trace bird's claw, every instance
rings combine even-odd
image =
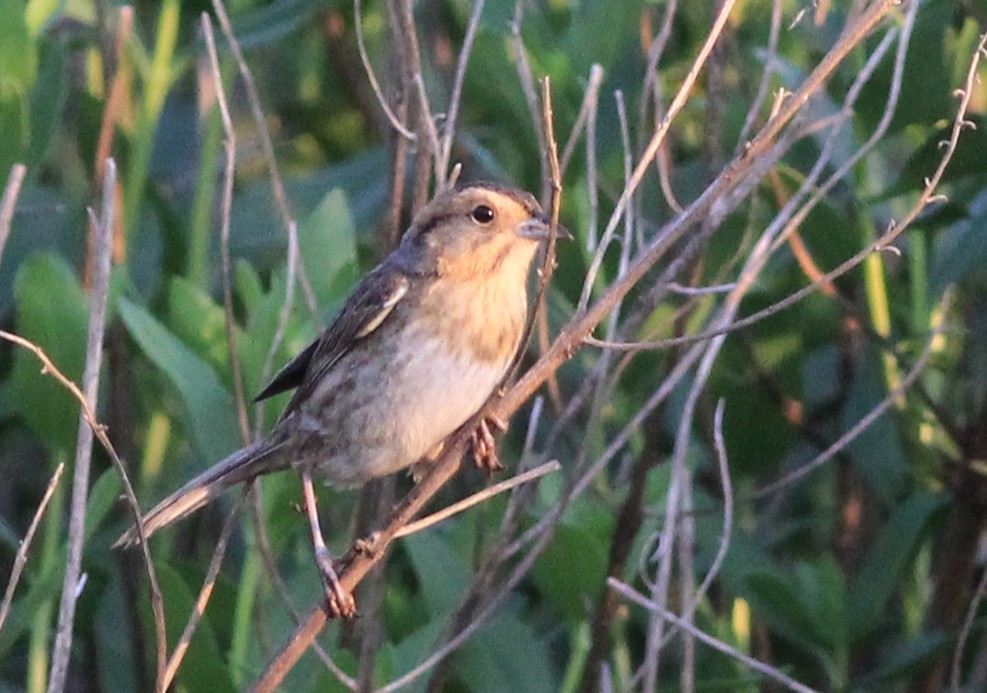
[[[506,432],[508,428],[507,422],[493,414],[488,414],[480,419],[471,435],[471,442],[474,461],[477,468],[484,470],[489,474],[505,469],[497,456],[496,445],[490,426],[493,426],[502,432]]]
[[[316,550],[315,558],[322,580],[327,599],[327,613],[330,618],[338,618],[353,619],[357,614],[356,601],[352,595],[341,583],[334,568],[330,554],[326,551]]]
[[[356,539],[353,544],[352,551],[357,555],[361,555],[370,558],[374,558],[377,554],[376,543],[381,533],[375,531],[366,537]]]

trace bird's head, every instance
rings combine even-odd
[[[412,261],[416,270],[446,276],[480,277],[501,272],[526,272],[540,242],[549,238],[550,222],[535,198],[531,194],[509,186],[492,183],[473,183],[440,194],[417,214],[402,243],[402,249]],[[561,239],[570,237],[565,228],[559,227],[558,234]]]

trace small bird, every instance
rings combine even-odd
[[[160,502],[141,520],[145,537],[193,512],[229,488],[265,474],[294,468],[300,476],[315,553],[332,616],[355,616],[355,602],[337,578],[320,530],[312,476],[340,486],[354,486],[437,457],[446,438],[477,414],[506,375],[521,345],[528,313],[527,278],[539,244],[550,237],[550,223],[533,195],[503,184],[474,183],[439,194],[417,214],[397,249],[358,284],[331,325],[276,375],[254,401],[294,389],[294,394],[269,436],[229,456]],[[474,434],[474,456],[493,470],[498,467],[488,426],[482,420]],[[121,536],[116,545],[137,543],[136,526]],[[571,237],[560,226],[557,237]]]

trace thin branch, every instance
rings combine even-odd
[[[0,259],[2,259],[5,246],[11,230],[14,211],[19,193],[26,174],[26,165],[17,163],[12,166],[5,186],[3,195],[0,201]]]
[[[36,510],[28,529],[19,545],[11,570],[10,576],[0,608],[0,631],[1,633],[11,605],[14,593],[27,560],[27,555],[37,529],[64,471],[65,465],[63,461],[57,467],[49,482]]]
[[[238,67],[245,89],[246,97],[258,131],[262,150],[268,168],[272,189],[287,237],[287,258],[285,296],[274,337],[264,362],[261,380],[266,379],[272,369],[274,359],[283,340],[293,307],[296,282],[300,284],[310,312],[314,318],[318,319],[319,314],[316,300],[305,271],[304,262],[300,255],[296,220],[291,212],[256,87],[250,70],[246,63],[227,14],[221,0],[213,0],[213,8]]]
[[[76,603],[78,601],[92,454],[93,432],[84,414],[80,414],[79,420],[68,534],[67,558],[59,609],[57,632],[53,649],[48,685],[48,693],[61,693],[65,688],[71,651]],[[101,370],[112,255],[112,246],[115,218],[116,166],[113,159],[107,159],[103,184],[100,218],[95,226],[95,243],[90,257],[92,284],[86,352],[82,391],[89,410],[96,411]]]
[[[722,491],[724,496],[722,533],[716,555],[703,581],[684,610],[683,618],[691,623],[696,610],[717,577],[729,550],[734,516],[734,505],[732,485],[729,467],[729,463],[722,430],[724,406],[724,400],[719,400],[714,415],[713,436]],[[677,626],[667,632],[663,646],[673,637],[677,630]]]
[[[402,538],[418,532],[441,522],[495,496],[550,473],[557,471],[562,468],[558,461],[552,460],[533,469],[493,485],[422,519],[409,523],[394,533],[394,539]]]
[[[764,237],[774,237],[773,243],[763,255],[760,264],[782,245],[808,214],[860,159],[872,149],[886,130],[894,111],[900,86],[906,50],[915,15],[914,5],[907,16],[900,43],[891,87],[883,118],[866,143],[856,150],[852,156],[820,186],[814,188],[815,181],[824,169],[830,153],[839,140],[840,130],[835,128],[827,140],[822,153],[798,192],[789,199],[783,209],[765,232]],[[746,328],[791,306],[815,291],[831,284],[832,280],[856,267],[877,248],[883,247],[904,230],[892,228],[889,233],[829,273],[820,275],[806,287],[778,302],[742,319],[729,321],[696,334],[651,341],[608,341],[587,337],[584,343],[621,351],[631,351],[661,349],[700,342]],[[834,124],[841,124],[848,116],[856,98],[897,34],[897,29],[891,28],[860,71],[848,95],[839,121],[826,121]],[[749,263],[748,268],[742,273],[744,287],[739,281],[730,288],[734,294],[749,287],[755,275],[751,270],[753,263]],[[805,204],[795,210],[810,189],[814,189],[813,194]],[[777,233],[773,230],[783,223],[785,227]]]
[[[523,17],[523,0],[517,0],[513,20],[511,24],[511,42],[516,62],[516,67],[525,100],[534,129],[540,157],[542,182],[539,198],[544,207],[548,197],[551,184],[549,154],[548,144],[543,126],[542,112],[539,106],[539,101],[531,68],[521,34],[521,28]]]
[[[209,58],[217,102],[226,139],[224,143],[226,158],[223,179],[223,194],[221,204],[220,248],[221,252],[224,312],[227,347],[231,366],[235,400],[243,445],[249,444],[251,438],[240,358],[237,346],[237,339],[233,305],[230,247],[230,225],[236,158],[236,137],[226,98],[211,20],[207,12],[201,14],[201,24]]]
[[[419,102],[419,122],[424,128],[430,150],[436,154],[433,165],[437,191],[445,190],[445,177],[446,173],[444,169],[440,170],[438,154],[440,144],[435,119],[432,113],[428,96],[421,72],[416,72],[413,76],[413,82]]]
[[[595,169],[595,115],[598,108],[599,91],[605,73],[601,65],[593,64],[590,69],[589,77],[579,112],[563,150],[560,161],[560,167],[563,177],[574,154],[579,137],[585,128],[587,137],[587,173],[590,174]],[[595,175],[587,175],[590,179],[595,181]],[[591,168],[590,161],[591,156],[594,164]]]
[[[635,192],[666,136],[673,120],[683,108],[703,66],[711,53],[725,26],[736,0],[726,0],[716,18],[697,56],[694,60],[685,79],[676,94],[667,112],[652,137],[633,173],[630,180],[625,186],[602,236],[601,246],[605,246],[605,241],[612,236],[620,219],[625,213]],[[577,305],[577,311],[585,310],[588,304],[592,287],[603,261],[602,253],[596,253],[587,272],[582,294]]]
[[[860,419],[831,445],[811,461],[753,493],[753,498],[764,498],[802,479],[823,465],[853,441],[888,410],[911,386],[922,373],[932,356],[937,339],[942,332],[942,324],[935,326],[924,348],[917,361],[897,386],[890,391],[887,396],[866,415]],[[951,295],[948,291],[943,299],[943,314],[947,311]]]
[[[407,140],[413,142],[417,139],[416,135],[406,127],[392,110],[383,94],[367,52],[362,22],[362,15],[361,0],[354,0],[354,26],[360,58],[379,105],[393,128],[403,137]]]
[[[735,659],[752,669],[765,675],[792,690],[801,693],[817,693],[815,690],[793,679],[777,669],[746,655],[727,644],[713,637],[672,613],[659,607],[653,602],[642,595],[628,585],[614,578],[608,578],[607,584],[618,593],[639,605],[651,611],[660,611],[663,618],[673,623],[693,636],[714,649]]]
[[[781,0],[773,0],[768,45],[765,53],[764,66],[759,84],[754,98],[748,111],[739,135],[737,149],[734,154],[739,153],[758,118],[767,96],[775,69],[782,13],[782,5]]]
[[[230,510],[224,523],[201,589],[192,611],[172,655],[167,664],[163,681],[163,687],[166,691],[171,685],[183,660],[196,629],[204,613],[214,588],[230,536],[234,526],[234,521],[239,512],[244,498],[250,492],[250,485],[244,487],[236,502]]]
[[[443,178],[450,187],[453,183],[449,182],[448,171],[457,122],[466,70],[484,6],[486,0],[475,0],[473,10],[468,21],[459,57],[446,119],[444,125],[444,132],[441,145],[436,151],[436,168],[442,171]]]
[[[952,693],[961,693],[961,684],[960,679],[962,662],[965,649],[969,639],[978,610],[987,592],[987,570],[983,570],[974,594],[970,602],[965,619],[959,633],[954,651],[950,679],[950,686]]]
[[[156,644],[157,682],[162,680],[166,658],[166,635],[162,596],[141,524],[142,512],[123,463],[107,435],[104,427],[97,419],[93,411],[79,387],[59,370],[42,348],[33,342],[13,333],[0,330],[0,338],[30,351],[42,363],[42,373],[50,375],[78,401],[86,421],[109,456],[122,481],[126,500],[138,532],[144,565],[148,576],[150,588],[150,598],[156,636]],[[155,686],[158,692],[163,693],[161,686]]]
[[[763,175],[757,165],[764,156],[771,154],[779,135],[846,57],[896,5],[892,0],[881,0],[870,7],[857,23],[848,29],[793,96],[784,103],[777,114],[752,141],[741,157],[732,162],[682,214],[670,223],[631,264],[624,278],[614,283],[595,304],[574,316],[552,345],[501,399],[491,402],[489,413],[506,419],[532,396],[537,388],[569,358],[585,336],[606,316],[616,301],[620,300],[639,282],[698,219],[731,192]],[[442,455],[391,516],[373,543],[373,554],[355,556],[339,575],[343,586],[351,590],[381,558],[395,531],[417,514],[434,495],[458,470],[467,439],[468,425],[449,440]],[[255,691],[270,691],[277,686],[326,623],[326,615],[321,606],[311,611],[307,620],[293,635],[255,685]],[[639,161],[631,186],[622,193],[610,223],[618,222],[643,175]],[[647,166],[662,138],[658,131],[641,162]],[[717,204],[715,212],[724,214],[730,207]]]

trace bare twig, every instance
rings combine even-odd
[[[407,128],[402,121],[392,110],[383,94],[367,52],[362,22],[362,15],[361,0],[354,0],[354,26],[360,58],[379,105],[394,129],[407,140],[412,142],[416,140],[416,135]]]
[[[589,161],[591,155],[595,160],[595,128],[589,127],[595,118],[595,114],[598,108],[599,92],[605,73],[601,65],[595,63],[591,67],[580,110],[564,147],[560,160],[560,168],[563,176],[575,152],[577,142],[584,129],[586,129],[587,141],[587,165],[588,173],[595,167],[591,167]],[[595,176],[589,175],[590,179],[595,180]]]
[[[705,577],[683,612],[683,618],[691,622],[693,615],[719,573],[729,549],[732,532],[734,512],[733,493],[728,460],[722,429],[724,406],[724,400],[719,400],[714,416],[713,437],[724,500],[723,507],[723,523],[721,539],[715,557]],[[666,635],[665,643],[675,634],[678,628],[672,628]]]
[[[731,162],[716,180],[677,218],[668,224],[632,262],[625,276],[610,287],[595,304],[577,313],[548,350],[504,397],[491,403],[490,413],[503,418],[509,417],[573,352],[588,333],[608,314],[610,309],[634,287],[702,215],[710,212],[716,202],[716,214],[726,213],[733,202],[728,196],[732,192],[755,183],[764,174],[759,167],[762,157],[775,152],[776,140],[809,99],[822,85],[851,50],[860,43],[895,5],[893,0],[883,0],[870,6],[857,23],[848,29],[793,96],[785,101],[775,116],[752,141],[741,157]],[[425,504],[457,471],[466,442],[466,432],[460,432],[449,441],[442,456],[433,465],[429,472],[395,511],[377,537],[372,555],[356,556],[340,574],[340,579],[346,589],[352,589],[382,556],[395,531],[418,513]],[[276,687],[326,623],[325,611],[318,607],[311,612],[307,620],[295,633],[256,684],[255,690],[269,691]],[[659,129],[635,170],[630,186],[622,193],[609,223],[616,225],[644,174],[642,163],[646,169],[661,142],[663,129]],[[538,538],[539,545],[550,533],[550,526]],[[692,74],[686,82],[692,84],[696,78]],[[781,145],[791,146],[786,139]]]
[[[539,101],[531,68],[521,34],[521,27],[523,19],[523,0],[517,0],[513,19],[511,26],[512,45],[516,61],[516,67],[522,89],[532,122],[538,146],[541,162],[542,183],[539,196],[541,202],[544,207],[550,194],[551,181],[550,176],[549,149],[545,131],[542,126],[543,121],[541,117],[542,110],[539,106]]]
[[[801,693],[816,693],[815,690],[793,679],[782,672],[758,660],[744,654],[723,642],[694,627],[691,623],[666,610],[662,610],[662,617],[678,626],[709,646],[737,660],[752,669],[765,675],[792,690]],[[608,578],[607,583],[610,587],[626,598],[651,611],[659,610],[659,606],[639,593],[628,585],[614,578]]]
[[[747,138],[759,116],[767,96],[771,82],[771,78],[776,69],[777,49],[780,32],[782,9],[781,0],[773,0],[769,38],[764,60],[764,67],[755,96],[748,111],[739,135],[737,149],[734,154],[739,154]]]
[[[27,555],[37,529],[64,471],[65,463],[59,463],[47,486],[26,533],[19,545],[11,570],[8,582],[0,608],[0,631],[1,633],[11,605],[14,593],[27,560]]]
[[[207,605],[212,593],[225,553],[228,541],[233,529],[235,519],[238,514],[244,498],[250,491],[250,486],[245,486],[237,500],[229,512],[223,526],[206,574],[202,588],[187,622],[172,655],[167,664],[162,686],[166,691],[170,686],[183,660],[199,622],[204,614]]]
[[[2,259],[5,246],[11,230],[13,216],[16,203],[27,170],[24,164],[14,164],[11,168],[0,204],[0,259]]]
[[[201,14],[201,24],[209,58],[216,98],[226,139],[224,143],[226,158],[223,179],[223,194],[221,204],[220,250],[221,254],[225,326],[228,352],[231,366],[235,400],[243,445],[249,444],[251,438],[241,365],[238,349],[233,304],[230,249],[230,224],[236,157],[236,137],[226,98],[211,20],[207,12]]]
[[[75,611],[79,590],[92,453],[93,431],[83,413],[79,418],[68,535],[68,551],[60,603],[57,632],[53,649],[48,685],[48,693],[61,693],[65,688],[72,643]],[[115,219],[116,166],[111,158],[106,161],[99,222],[96,226],[96,240],[90,260],[93,280],[90,298],[90,310],[82,391],[89,410],[96,410],[102,359],[104,334],[111,265],[112,243]]]
[[[450,181],[449,170],[452,148],[458,116],[466,70],[484,6],[486,0],[475,0],[473,10],[468,21],[454,79],[441,145],[436,152],[436,169],[442,172],[442,180],[447,187],[451,187],[454,183]]]
[[[13,333],[0,330],[0,338],[32,352],[42,365],[42,373],[50,375],[78,401],[85,419],[108,454],[123,483],[126,500],[138,532],[144,565],[148,576],[150,588],[150,598],[155,628],[156,641],[157,682],[162,680],[166,657],[166,635],[162,596],[141,524],[142,513],[125,467],[106,433],[105,428],[97,419],[94,412],[79,387],[58,369],[42,348],[33,342]],[[163,689],[157,686],[156,690],[163,693]]]
[[[256,87],[250,70],[245,60],[222,1],[213,0],[213,8],[238,67],[244,85],[247,98],[260,138],[261,147],[268,169],[276,204],[287,236],[287,260],[285,284],[285,298],[279,317],[278,325],[262,369],[261,380],[265,380],[272,369],[274,359],[281,345],[293,307],[296,282],[300,285],[309,310],[313,317],[318,321],[319,315],[317,303],[305,271],[304,262],[300,255],[296,220],[291,211]]]
[[[545,475],[559,470],[561,466],[558,461],[553,460],[514,477],[493,485],[422,519],[407,524],[395,533],[394,539],[402,538],[426,529],[493,497],[521,485]]]
[[[950,688],[953,693],[961,693],[961,683],[960,679],[962,663],[964,652],[970,636],[977,613],[987,593],[987,569],[982,574],[970,603],[962,626],[959,633],[953,655],[950,677]],[[2,620],[0,620],[0,626],[2,626]]]

